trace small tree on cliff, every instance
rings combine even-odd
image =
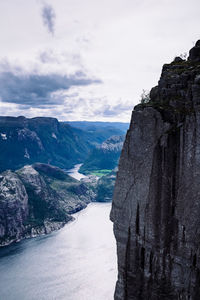
[[[145,104],[149,102],[150,100],[150,92],[148,91],[143,89],[141,96],[140,102],[141,104]]]

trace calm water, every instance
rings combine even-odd
[[[75,215],[77,220],[66,225],[63,229],[47,236],[40,237],[23,241],[5,248],[0,248],[0,300],[51,300],[55,299],[62,300],[112,300],[116,278],[116,255],[115,242],[112,230],[112,224],[109,220],[109,214],[111,205],[106,203],[92,203],[84,210]]]
[[[86,177],[84,174],[79,173],[79,170],[82,164],[76,164],[74,167],[74,168],[67,170],[67,173],[74,178],[78,180],[79,180]]]

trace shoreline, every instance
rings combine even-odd
[[[0,242],[0,248],[6,247],[16,243],[18,243],[24,240],[34,238],[36,237],[48,235],[63,228],[66,225],[75,221],[75,219],[73,215],[80,212],[86,208],[91,203],[86,204],[85,202],[85,206],[81,207],[79,207],[76,211],[72,211],[72,212],[68,214],[71,219],[65,222],[57,222],[48,220],[48,219],[44,221],[44,225],[36,227],[31,227],[31,225],[28,225],[24,226],[24,229],[22,233],[21,232],[21,237],[17,237],[9,240],[9,237],[7,240]],[[75,174],[79,174],[84,176],[84,178],[88,176],[86,176],[78,172],[79,169],[82,164],[76,164],[73,166],[75,167],[68,170],[64,170],[68,173],[68,171],[72,172],[73,169],[75,172]],[[70,174],[68,175],[70,176],[80,181],[80,180]],[[29,232],[26,231],[31,231]]]
[[[66,221],[59,222],[48,220],[49,219],[44,220],[44,224],[40,226],[31,226],[31,224],[25,225],[20,234],[21,236],[16,237],[9,240],[9,238],[4,240],[5,241],[0,242],[0,248],[2,248],[11,245],[15,243],[18,243],[26,239],[29,239],[37,237],[42,236],[48,235],[63,228],[66,225],[75,221],[76,221],[75,215],[84,210],[88,207],[89,204],[96,203],[96,201],[92,201],[88,203],[87,203],[83,206],[76,208],[76,210],[69,213],[68,215],[70,219]],[[89,181],[89,176],[79,173],[79,170],[82,164],[76,164],[73,166],[75,167],[64,171],[69,174],[68,175],[72,177],[81,182],[84,177],[85,181],[88,178]],[[77,179],[77,178],[80,174],[81,178]],[[73,174],[73,169],[74,171],[74,177]]]

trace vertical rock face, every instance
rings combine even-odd
[[[150,299],[200,299],[200,40],[190,52],[188,60],[177,58],[170,64],[164,65],[158,86],[151,90],[149,102],[135,107],[120,159],[111,212],[111,219],[114,223],[114,231],[117,243],[118,267],[118,279],[115,292],[115,300]]]

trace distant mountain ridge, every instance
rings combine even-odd
[[[91,149],[112,135],[116,135],[121,133],[121,130],[114,127],[105,127],[91,131],[86,128],[83,130],[71,126],[65,122],[59,122],[56,118],[42,117],[38,117],[29,119],[22,116],[18,117],[0,117],[0,172],[8,169],[15,170],[20,168],[27,164],[32,164],[36,162],[47,163],[66,169],[71,167],[75,164],[83,162],[87,157]]]
[[[129,127],[129,123],[117,122],[103,122],[97,121],[99,122],[91,121],[68,121],[70,122],[65,122],[67,123],[73,127],[75,127],[83,130],[87,130],[94,131],[106,128],[111,128],[121,130],[122,133],[125,134]]]

